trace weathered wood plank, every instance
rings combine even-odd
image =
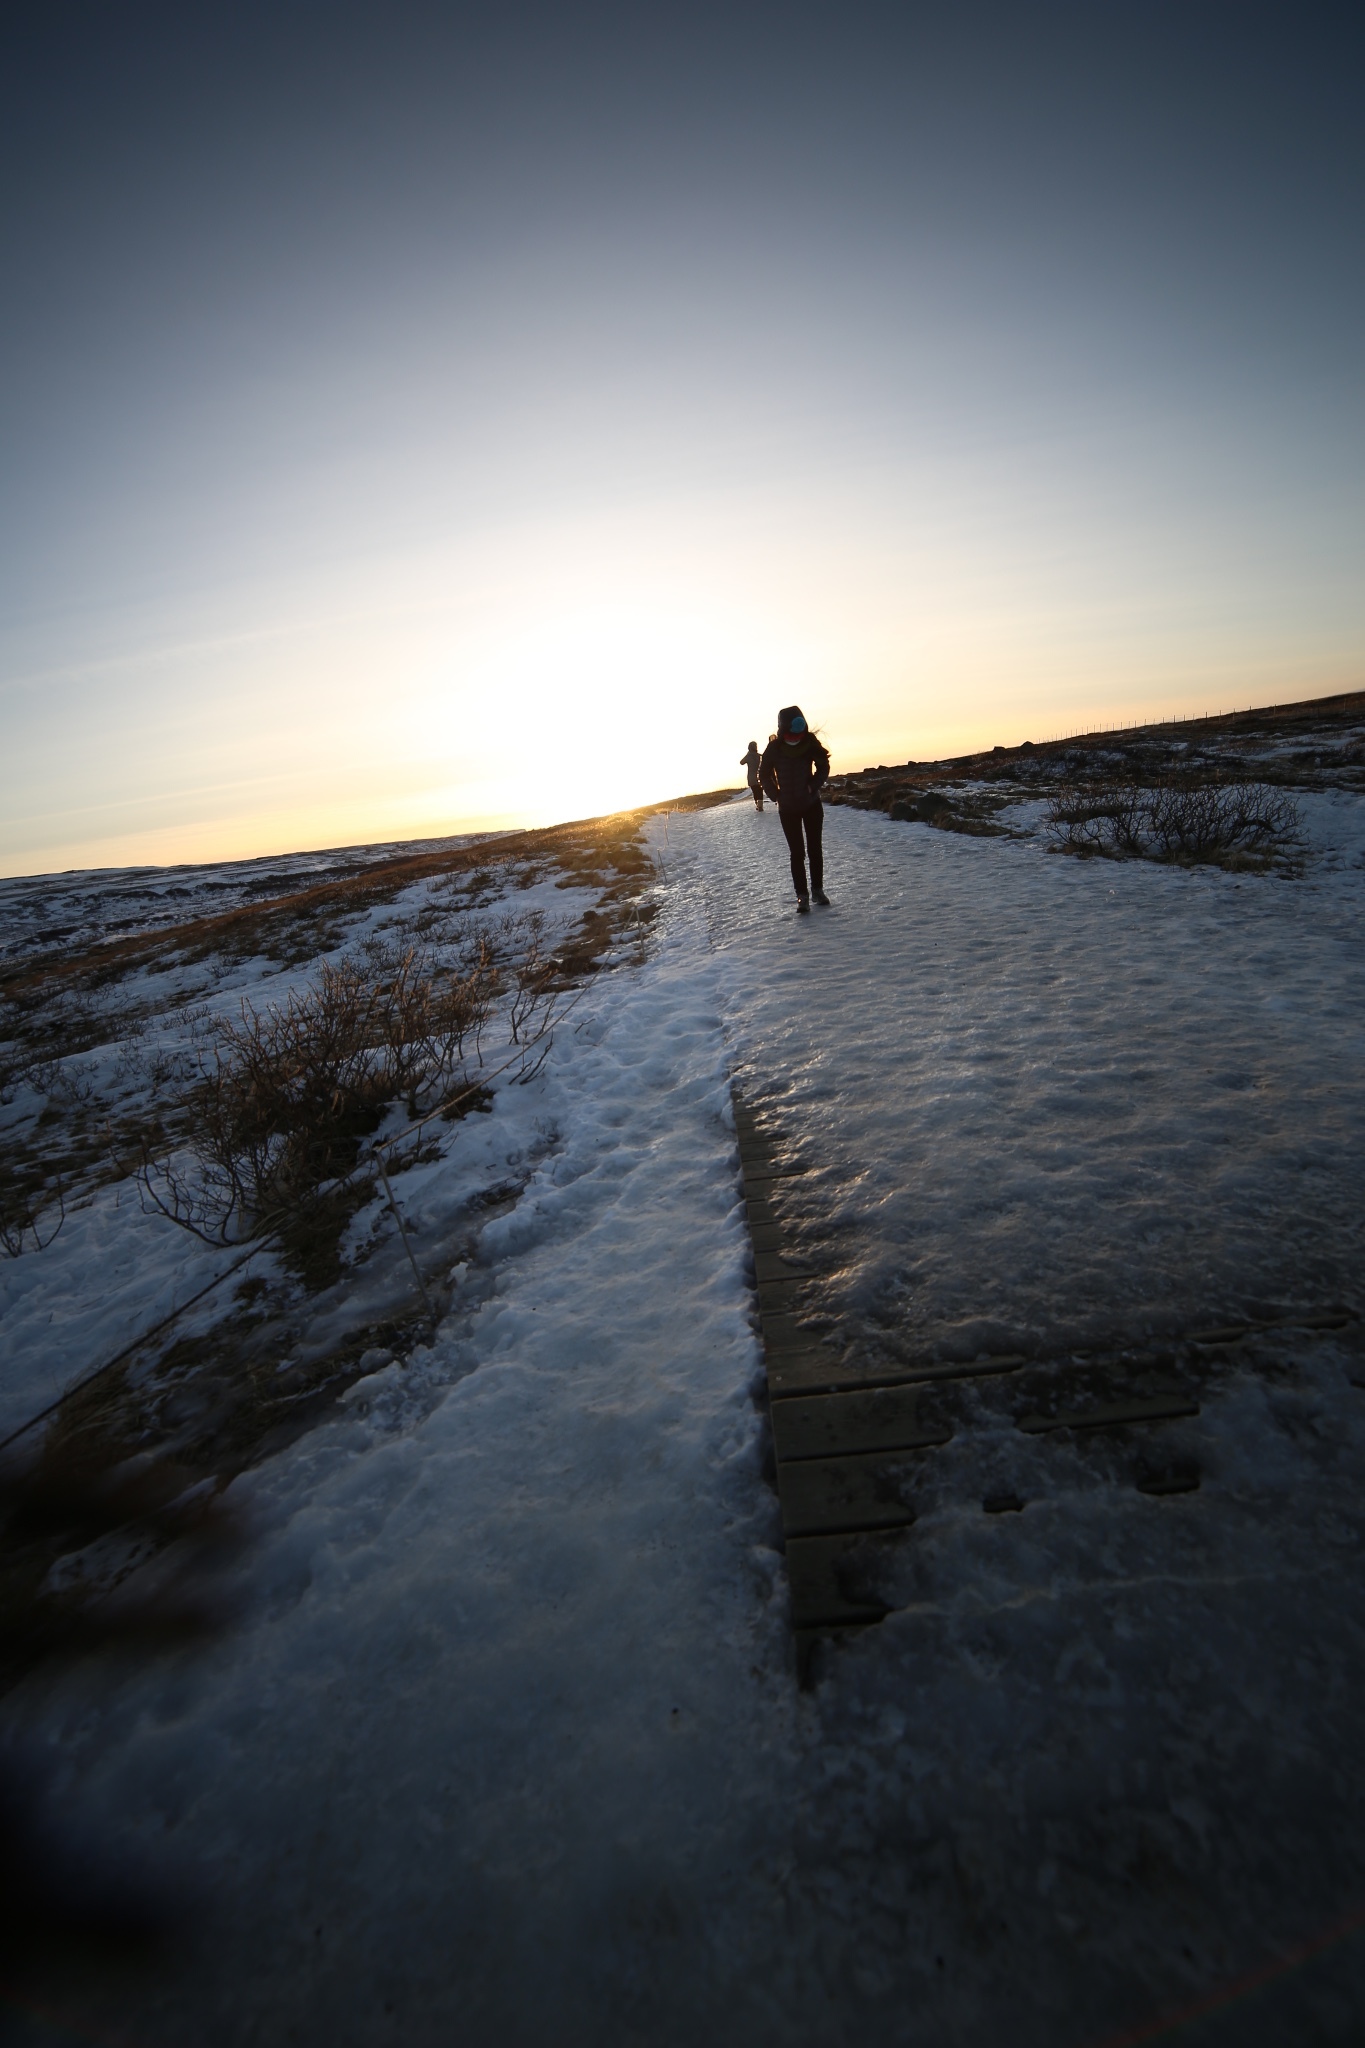
[[[1137,1491],[1149,1496],[1162,1497],[1194,1492],[1200,1490],[1201,1478],[1200,1471],[1196,1468],[1188,1471],[1176,1471],[1164,1474],[1140,1475],[1136,1482]]]
[[[933,1447],[951,1441],[952,1429],[945,1425],[919,1422],[917,1388],[885,1388],[774,1400],[770,1411],[778,1460],[789,1461],[857,1453]]]
[[[757,1288],[760,1312],[783,1313],[796,1307],[797,1291],[805,1283],[803,1279],[791,1278],[784,1280],[760,1283]]]
[[[795,1626],[804,1629],[880,1621],[890,1609],[876,1591],[876,1572],[885,1555],[886,1537],[829,1537],[795,1538],[786,1544],[786,1560]]]
[[[854,1392],[900,1387],[916,1387],[968,1377],[1012,1374],[1031,1361],[1020,1359],[994,1361],[990,1364],[907,1367],[884,1363],[841,1362],[830,1348],[819,1343],[810,1330],[793,1315],[770,1315],[762,1317],[768,1357],[767,1366],[770,1392]],[[802,1363],[807,1358],[811,1364],[808,1372]],[[776,1326],[771,1336],[767,1326],[771,1323]]]
[[[855,1387],[861,1383],[856,1380],[846,1382],[837,1359],[829,1350],[814,1344],[809,1344],[802,1348],[770,1355],[765,1363],[769,1395],[775,1399],[785,1396],[824,1393],[842,1390],[846,1383]]]
[[[798,1281],[815,1276],[815,1269],[804,1257],[775,1248],[755,1248],[754,1256],[756,1275],[759,1282],[764,1284],[786,1280]]]
[[[738,1147],[742,1161],[758,1165],[781,1165],[789,1156],[788,1152],[778,1143],[741,1134],[738,1138]]]
[[[916,1518],[909,1492],[914,1479],[907,1463],[912,1454],[898,1452],[803,1460],[778,1466],[778,1487],[785,1533],[790,1537],[910,1526]]]
[[[800,1322],[795,1315],[785,1311],[761,1312],[760,1321],[766,1350],[771,1353],[809,1349],[816,1340],[809,1328]]]
[[[759,1172],[748,1167],[741,1167],[746,1200],[765,1197],[775,1190],[781,1191],[784,1184],[799,1180],[807,1175],[810,1169],[803,1165]]]
[[[1016,1419],[1017,1429],[1032,1434],[1067,1429],[1081,1430],[1194,1416],[1200,1412],[1198,1401],[1188,1394],[1169,1394],[1144,1398],[1129,1398],[1077,1410],[1061,1410],[1055,1416],[1033,1411]]]
[[[1009,1375],[1035,1362],[1021,1355],[1001,1355],[987,1360],[909,1363],[899,1367],[888,1367],[880,1371],[880,1379],[870,1376],[868,1384],[881,1383],[923,1383],[932,1381]]]

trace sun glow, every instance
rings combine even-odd
[[[433,687],[435,753],[449,764],[450,780],[435,796],[456,816],[475,810],[548,822],[600,813],[741,779],[737,760],[749,737],[765,738],[783,688],[793,689],[800,665],[798,649],[757,618],[687,609],[673,601],[605,598],[548,612],[522,629],[497,634],[465,648],[457,667]],[[718,750],[717,733],[733,736]]]

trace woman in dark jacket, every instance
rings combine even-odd
[[[818,795],[830,772],[829,752],[809,730],[799,706],[787,706],[778,713],[778,732],[763,754],[760,770],[761,787],[778,805],[780,823],[788,843],[799,912],[809,912],[812,893],[817,905],[829,906],[824,887],[822,835],[824,810]],[[806,877],[806,855],[810,863],[810,889]]]

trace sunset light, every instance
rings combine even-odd
[[[1174,98],[1160,40],[1123,42],[1121,106],[1076,81],[1112,73],[1098,22],[1077,39],[1004,15],[984,43],[941,26],[737,28],[721,55],[675,26],[465,33],[418,9],[411,40],[356,21],[323,77],[284,21],[257,31],[254,13],[168,32],[107,135],[103,34],[64,54],[61,95],[32,94],[8,129],[12,189],[35,193],[7,222],[7,520],[0,584],[0,862],[13,873],[438,835],[722,785],[789,696],[811,696],[838,766],[931,756],[1103,723],[1350,688],[1365,656],[1358,272],[1323,226],[1316,127],[1251,116],[1201,54]],[[1244,107],[1273,102],[1272,74],[1251,68]]]

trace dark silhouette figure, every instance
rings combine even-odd
[[[741,757],[740,765],[746,768],[748,786],[758,811],[763,810],[763,787],[760,779],[761,761],[756,741],[751,740],[745,755]]]
[[[828,907],[824,878],[822,837],[823,807],[818,794],[830,772],[829,753],[809,729],[799,706],[788,706],[779,712],[777,733],[761,757],[760,774],[761,787],[778,805],[780,822],[789,847],[798,911],[809,912],[812,893],[817,904]],[[810,886],[807,890],[806,855],[810,864]]]

